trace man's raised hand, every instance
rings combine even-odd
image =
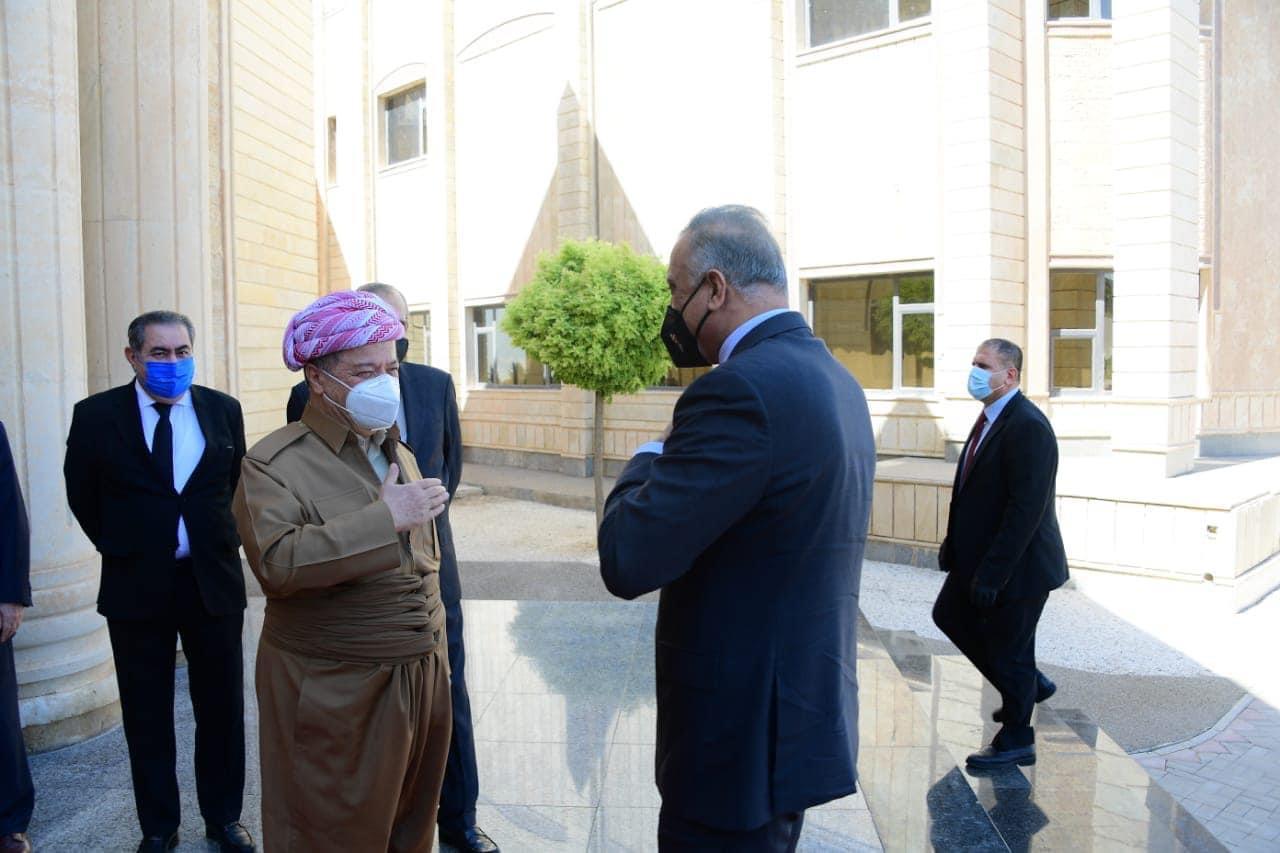
[[[381,486],[380,497],[390,509],[397,532],[403,532],[425,524],[443,512],[450,498],[440,479],[428,478],[405,484],[397,483],[400,467],[392,462]]]

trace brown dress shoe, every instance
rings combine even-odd
[[[33,849],[32,845],[26,833],[14,833],[0,836],[0,853],[30,853]]]

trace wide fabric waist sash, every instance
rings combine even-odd
[[[438,573],[421,575],[391,571],[370,576],[356,583],[329,589],[324,595],[268,599],[262,637],[277,647],[300,656],[338,661],[383,664],[407,663],[430,654],[445,640],[445,611],[439,594]]]

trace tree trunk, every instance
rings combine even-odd
[[[604,397],[597,390],[594,394],[593,440],[593,472],[596,520],[598,529],[601,523],[604,503],[603,486],[604,451]]]

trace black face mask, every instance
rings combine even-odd
[[[402,362],[404,361],[408,353],[409,347],[409,340],[406,338],[402,338],[395,341],[395,349],[397,361]]]
[[[705,276],[678,311],[673,306],[668,305],[661,331],[661,337],[674,365],[680,368],[702,367],[710,365],[698,348],[697,336],[712,311],[709,306],[695,330],[691,331],[688,327],[683,316],[684,311],[706,281]]]

